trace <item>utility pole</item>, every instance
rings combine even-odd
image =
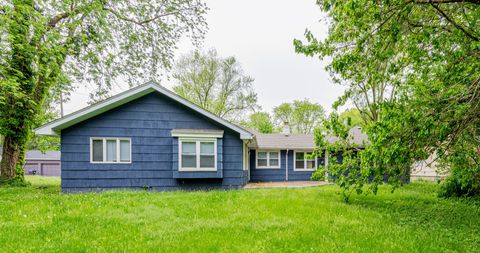
[[[60,116],[62,117],[64,116],[63,109],[63,92],[60,92]]]

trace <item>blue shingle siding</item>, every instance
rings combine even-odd
[[[282,181],[286,181],[286,174],[285,170],[286,162],[285,156],[287,152],[286,150],[282,150],[280,159],[281,165],[280,169],[256,169],[256,154],[255,150],[251,150],[250,155],[251,181],[258,182],[267,182]],[[288,154],[288,181],[306,181],[310,180],[313,171],[294,171],[294,151],[289,149]],[[324,166],[324,158],[320,156],[317,160],[317,166]]]
[[[243,142],[240,138],[239,134],[158,93],[152,93],[61,131],[62,190],[66,192],[87,191],[93,191],[109,189],[144,189],[161,190],[219,188],[240,188],[246,183],[245,174],[243,170],[242,149]],[[207,129],[225,130],[223,138],[217,140],[218,160],[217,168],[221,171],[212,175],[206,172],[196,172],[201,179],[187,179],[195,176],[189,172],[177,180],[174,176],[174,172],[178,170],[178,139],[171,136],[171,130],[176,128]],[[90,137],[126,137],[131,138],[132,164],[90,164]]]
[[[286,151],[283,149],[280,153],[280,168],[276,168],[268,169],[270,168],[260,169],[256,168],[256,151],[252,149],[250,152],[250,162],[251,174],[250,180],[254,182],[265,182],[282,181],[286,181],[285,162],[285,157]]]

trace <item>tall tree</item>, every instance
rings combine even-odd
[[[347,123],[347,125],[354,127],[362,127],[369,123],[370,119],[363,118],[361,113],[358,109],[354,108],[351,108],[344,111],[339,115],[339,119],[343,122]]]
[[[248,120],[247,121],[243,121],[242,124],[243,125],[254,130],[259,132],[260,133],[273,133],[275,129],[275,127],[272,121],[270,114],[266,112],[256,112],[252,114],[251,114]]]
[[[254,91],[252,85],[254,79],[244,73],[239,62],[233,57],[229,57],[225,58],[219,57],[216,51],[212,49],[206,52],[194,51],[182,57],[175,66],[173,77],[177,80],[177,85],[173,88],[176,93],[205,109],[224,118],[234,121],[239,121],[246,116],[246,114],[257,108],[257,95]]]
[[[110,87],[117,78],[123,78],[133,84],[132,80],[159,79],[160,68],[170,66],[176,43],[187,32],[194,40],[202,38],[206,25],[204,17],[207,7],[199,0],[127,1],[93,0],[67,0],[63,1],[45,0],[15,0],[11,1],[1,1],[0,16],[0,80],[0,134],[4,136],[4,142],[0,173],[0,180],[24,182],[22,166],[26,145],[35,117],[41,113],[43,103],[53,86],[60,80],[95,83],[100,87]]]
[[[393,186],[401,185],[401,179],[408,175],[410,166],[414,161],[423,159],[436,152],[442,163],[450,168],[452,175],[444,186],[462,195],[480,194],[480,152],[475,148],[479,146],[480,113],[480,49],[480,0],[461,1],[429,0],[417,0],[409,1],[399,0],[374,2],[365,0],[355,1],[334,1],[327,0],[316,2],[329,17],[329,36],[323,41],[318,41],[310,31],[306,32],[307,44],[295,39],[294,43],[297,51],[309,56],[333,57],[329,69],[338,82],[347,85],[347,93],[340,99],[356,101],[351,95],[368,92],[362,101],[367,103],[358,109],[367,108],[372,122],[366,127],[371,143],[359,156],[360,175],[337,173],[341,177],[345,176],[347,180],[340,180],[345,188],[351,187],[360,192],[365,183],[373,182],[370,189],[376,192],[378,184],[383,183],[385,175],[389,175],[389,181]],[[341,129],[337,123],[330,130]],[[343,170],[349,169],[344,165]]]
[[[320,125],[325,116],[325,112],[323,108],[320,104],[311,102],[307,99],[302,100],[296,100],[292,103],[284,103],[274,108],[274,117],[278,125],[282,125],[287,124],[291,133],[302,133],[304,134],[313,133],[313,130]]]

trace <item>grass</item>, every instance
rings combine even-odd
[[[438,199],[435,195],[436,185],[431,183],[413,183],[391,194],[386,188],[382,188],[378,196],[353,196],[349,205],[341,201],[338,187],[331,186],[294,189],[267,189],[197,192],[134,192],[130,191],[77,194],[61,194],[59,188],[59,178],[30,177],[33,186],[26,188],[0,188],[0,247],[3,252],[19,251],[28,252],[177,252],[377,252],[480,252],[480,203],[476,201]]]

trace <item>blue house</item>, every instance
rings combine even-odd
[[[242,128],[223,119],[178,96],[174,93],[154,83],[150,82],[134,88],[47,124],[35,130],[37,134],[61,136],[61,186],[63,192],[95,191],[113,189],[141,189],[164,190],[193,189],[232,189],[241,188],[250,181],[278,181],[309,180],[312,172],[326,161],[322,158],[310,159],[308,155],[315,148],[312,135],[264,134],[257,134]]]

